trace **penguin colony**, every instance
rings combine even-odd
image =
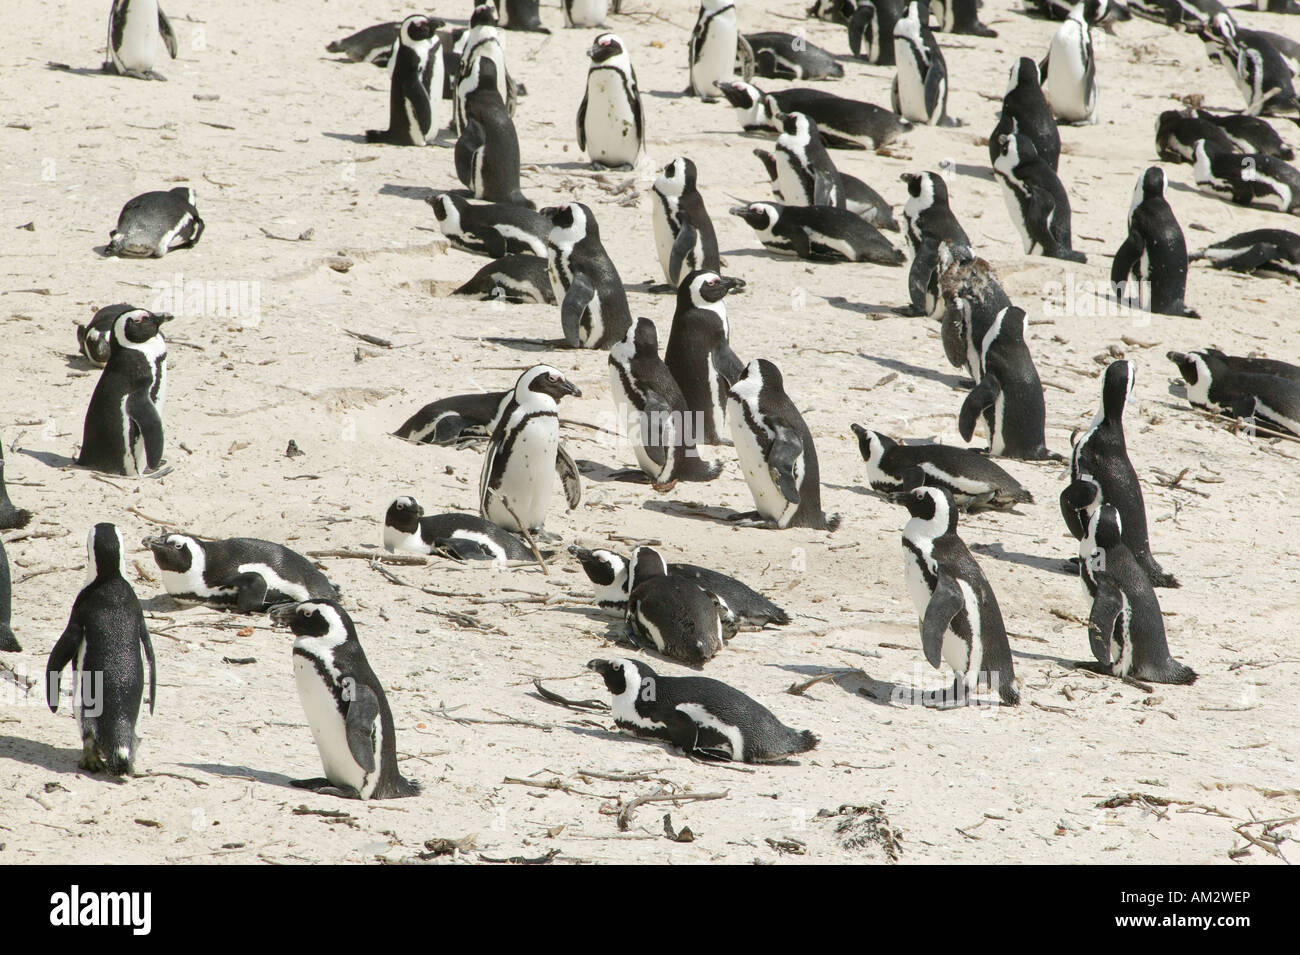
[[[381,519],[384,548],[464,562],[578,563],[600,609],[616,617],[619,653],[587,664],[609,693],[616,727],[702,759],[786,763],[820,744],[740,689],[703,676],[658,675],[663,660],[701,668],[749,630],[786,625],[800,616],[718,569],[668,561],[692,553],[690,524],[666,544],[619,551],[570,545],[546,525],[564,500],[576,525],[596,480],[594,464],[577,458],[565,411],[606,379],[634,466],[615,476],[647,485],[647,498],[744,484],[754,508],[718,519],[728,526],[823,533],[877,517],[825,511],[815,436],[801,410],[801,382],[782,375],[782,354],[745,355],[745,286],[763,282],[762,255],[807,259],[814,285],[846,268],[875,268],[892,277],[901,314],[936,328],[947,360],[969,378],[946,411],[968,445],[982,432],[987,448],[938,444],[853,421],[870,411],[845,401],[843,431],[858,440],[868,484],[894,510],[905,589],[915,610],[920,657],[954,676],[949,701],[1018,704],[1025,696],[997,594],[962,532],[967,515],[984,510],[1059,532],[1051,504],[1036,500],[1015,476],[1037,466],[1065,474],[1059,512],[1079,547],[1068,565],[1083,587],[1082,626],[1054,651],[1092,657],[1078,665],[1125,681],[1192,685],[1197,675],[1179,656],[1212,662],[1204,641],[1163,618],[1157,592],[1196,575],[1197,567],[1157,561],[1140,476],[1129,457],[1136,364],[1111,361],[1095,387],[1096,414],[1067,447],[1049,448],[1045,426],[1065,400],[1045,390],[1032,356],[1034,302],[1013,303],[961,219],[963,174],[937,156],[912,156],[909,171],[890,177],[869,152],[900,146],[917,126],[989,128],[986,176],[999,184],[1026,258],[1086,264],[1071,229],[1071,203],[1123,201],[1075,187],[1057,125],[1097,127],[1124,90],[1106,87],[1093,35],[1158,7],[1101,0],[1037,5],[1054,24],[1042,49],[1016,51],[1000,111],[953,118],[946,101],[958,84],[942,54],[945,34],[983,45],[996,38],[971,1],[819,3],[809,13],[848,27],[826,50],[786,33],[748,32],[744,4],[704,0],[684,48],[686,94],[715,125],[735,109],[745,132],[775,139],[757,151],[775,202],[748,179],[706,182],[694,160],[655,139],[656,102],[641,92],[670,80],[636,76],[638,43],[625,42],[604,2],[564,0],[564,26],[593,31],[573,142],[594,168],[645,172],[651,222],[620,205],[542,194],[514,128],[527,115],[526,67],[511,56],[506,31],[550,32],[536,4],[508,1],[374,25],[330,44],[327,51],[388,68],[388,126],[364,133],[366,148],[453,146],[455,185],[444,162],[428,204],[453,254],[489,257],[455,293],[492,302],[551,305],[549,356],[483,388],[419,385],[433,400],[393,431],[407,441],[482,451],[478,496],[440,502],[431,514],[410,494],[393,497]],[[1219,236],[1189,255],[1170,175],[1231,202],[1300,215],[1300,175],[1289,162],[1300,110],[1293,87],[1295,45],[1272,33],[1243,29],[1218,5],[1181,2],[1160,14],[1202,38],[1209,56],[1229,72],[1244,102],[1235,114],[1190,107],[1161,114],[1152,153],[1166,165],[1137,170],[1124,233],[1115,237],[1110,284],[1143,312],[1196,318],[1194,261],[1248,275],[1300,278],[1300,236],[1282,226]],[[361,800],[418,796],[423,788],[399,766],[394,712],[366,655],[351,604],[317,564],[289,546],[248,536],[211,539],[164,527],[143,541],[166,595],[264,615],[295,637],[286,653],[325,775],[294,784]],[[48,644],[47,705],[58,712],[70,679],[86,771],[132,774],[142,705],[163,725],[169,702],[157,696],[156,655],[139,597],[127,580],[126,509],[91,528],[84,555],[88,574],[58,638],[35,627],[8,564],[23,548],[0,549],[0,652]],[[79,356],[96,369],[75,466],[131,480],[164,480],[179,457],[168,432],[183,432],[189,410],[166,406],[169,314],[122,302],[101,307],[76,334]],[[1300,368],[1282,359],[1236,356],[1193,342],[1168,354],[1193,409],[1246,422],[1263,436],[1300,436]],[[163,257],[196,246],[205,230],[193,188],[177,186],[128,199],[103,251],[106,256]],[[174,28],[152,0],[113,0],[104,72],[157,81],[158,44],[177,59]],[[600,236],[639,227],[671,297],[657,321],[634,314],[620,270]],[[711,216],[723,199],[754,232],[750,255],[726,257]],[[853,59],[893,69],[890,109],[857,98]],[[0,528],[22,528],[33,516],[10,502],[0,456]],[[752,80],[837,82],[845,96],[817,89],[761,90]],[[605,352],[606,368],[578,368],[567,348]],[[257,531],[256,500],[238,520],[240,533]],[[1176,533],[1163,529],[1158,543],[1176,554]],[[902,249],[881,230],[902,232]]]

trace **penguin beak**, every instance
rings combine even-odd
[[[156,322],[160,324],[174,320],[175,316],[169,313],[154,313],[153,316]]]
[[[599,673],[602,677],[607,675],[612,670],[612,665],[609,661],[602,659],[592,659],[586,664],[586,668],[595,672]]]
[[[151,550],[157,546],[161,546],[165,543],[166,535],[164,534],[160,534],[153,537],[146,537],[141,541],[141,545]]]
[[[570,545],[568,548],[568,552],[573,556],[581,561],[585,560],[591,556],[591,551],[576,545]]]
[[[563,393],[576,397],[581,397],[582,393],[580,389],[566,378],[561,378],[558,384]]]
[[[290,626],[295,613],[298,606],[298,602],[288,602],[273,606],[268,611],[268,615],[274,624],[281,626]]]
[[[748,206],[737,206],[729,209],[729,214],[735,216],[744,218],[748,214],[749,210]]]
[[[1166,353],[1167,359],[1177,364],[1187,361],[1187,356],[1183,353],[1175,351],[1170,351]]]

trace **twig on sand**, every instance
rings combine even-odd
[[[189,782],[201,788],[209,786],[209,782],[192,777],[172,772],[156,770],[157,771],[137,772],[132,774],[132,778],[169,777]]]
[[[444,718],[461,725],[512,725],[538,729],[548,733],[554,729],[554,724],[542,724],[509,716],[493,710],[487,711],[505,718],[500,720],[488,720],[451,715],[457,710],[463,708],[463,704],[449,709],[443,704],[437,711],[426,707],[424,711],[433,716]]]
[[[717,793],[695,793],[685,792],[671,793],[661,788],[654,793],[638,796],[626,804],[618,813],[617,822],[620,831],[627,831],[631,824],[631,818],[636,809],[645,804],[659,802],[672,802],[676,808],[683,802],[706,801],[727,798],[730,791],[725,791]]]
[[[579,712],[593,711],[606,712],[610,711],[610,705],[601,700],[594,699],[584,700],[571,700],[545,688],[538,678],[532,681],[534,687],[544,700]]]
[[[549,570],[528,529],[520,519],[507,498],[502,495],[498,495],[504,508],[515,522],[538,564],[542,568],[544,575],[549,576]]]
[[[393,554],[344,549],[307,552],[306,556],[313,558],[359,559],[397,565],[424,565],[428,563],[427,558],[421,555],[401,554]]]
[[[547,780],[534,780],[515,777],[505,777],[502,784],[519,785],[532,788],[558,791],[570,794],[603,799],[607,800],[617,798],[616,796],[607,795],[576,789],[559,778],[555,778]]]

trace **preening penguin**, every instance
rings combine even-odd
[[[156,37],[160,35],[171,58],[176,59],[178,46],[173,28],[156,0],[114,0],[110,11],[107,46],[109,59],[103,64],[102,71],[142,79],[164,81],[165,77],[154,71],[157,55]]]
[[[938,246],[934,294],[937,300],[941,324],[940,334],[946,357],[954,367],[963,368],[976,383],[982,378],[984,339],[1000,312],[1012,304],[990,264],[973,253],[968,247],[945,241]]]
[[[1117,298],[1121,297],[1130,278],[1137,281],[1139,305],[1144,310],[1160,314],[1200,317],[1184,303],[1188,262],[1185,240],[1180,226],[1165,196],[1166,176],[1161,168],[1154,166],[1146,170],[1136,187],[1129,213],[1129,233],[1114,256],[1110,278]]]
[[[101,523],[92,528],[87,541],[87,582],[74,601],[68,624],[51,651],[46,668],[46,700],[52,712],[59,711],[61,672],[72,665],[74,703],[84,751],[79,765],[88,771],[120,776],[133,774],[137,741],[136,726],[144,690],[144,660],[149,668],[148,701],[151,715],[154,710],[156,685],[154,653],[140,603],[124,574],[124,550],[120,533],[112,523]]]
[[[587,54],[591,61],[584,96],[577,115],[577,139],[579,148],[587,152],[596,168],[616,167],[632,168],[641,152],[644,142],[643,112],[634,67],[620,38],[610,32],[598,36]]]
[[[965,702],[968,692],[996,692],[1004,705],[1015,705],[1020,702],[1009,645],[999,605],[989,582],[957,533],[957,509],[950,494],[940,487],[921,487],[894,495],[895,502],[906,506],[911,516],[903,531],[904,576],[920,623],[922,647],[927,662],[937,670],[946,661],[956,674],[954,696]]]
[[[737,519],[777,528],[800,527],[832,531],[837,530],[841,519],[839,514],[827,514],[821,509],[818,460],[812,437],[800,413],[784,391],[782,375],[773,363],[762,358],[750,362],[741,378],[729,390],[726,416],[742,471],[755,502],[756,510]]]
[[[664,362],[680,389],[693,420],[702,422],[702,430],[698,429],[693,437],[697,443],[712,445],[730,443],[725,421],[728,389],[743,375],[744,365],[731,348],[725,296],[736,287],[736,281],[706,270],[697,270],[684,278],[678,291],[676,308],[664,354]]]
[[[307,558],[280,544],[251,538],[231,538],[223,540],[204,540],[181,533],[164,533],[141,541],[149,549],[158,567],[165,591],[173,597],[205,601],[218,605],[232,605],[244,613],[262,612],[279,603],[312,599],[336,599],[338,588]]]
[[[418,795],[420,785],[399,773],[393,717],[383,688],[369,664],[350,616],[333,600],[311,600],[283,605],[270,611],[273,622],[288,626],[295,636],[292,652],[295,679],[304,711],[325,771],[325,777],[292,781],[292,785],[346,798],[383,799]]]
[[[366,130],[366,142],[411,146],[422,146],[439,130],[438,113],[443,82],[443,63],[439,28],[445,25],[444,21],[417,14],[407,17],[401,24],[398,37],[389,60],[390,84],[390,110],[389,127],[385,130]]]
[[[552,224],[547,243],[548,268],[556,298],[561,301],[561,323],[567,347],[606,349],[626,335],[632,323],[625,290],[618,272],[601,243],[598,225],[590,208],[580,203],[570,202],[541,210]]]
[[[699,666],[711,660],[738,631],[737,617],[718,596],[703,589],[690,579],[668,573],[666,561],[651,547],[637,547],[628,565],[628,597],[626,620],[631,637],[641,646],[690,665]]]
[[[121,211],[115,229],[110,232],[110,240],[104,251],[105,256],[161,257],[170,251],[195,245],[203,234],[204,224],[197,211],[193,189],[186,187],[177,187],[170,190],[145,193],[128,201]]]
[[[784,725],[768,708],[724,683],[706,677],[666,677],[658,675],[644,662],[618,658],[591,660],[586,667],[601,675],[613,698],[613,714],[618,727],[637,736],[666,741],[688,755],[706,759],[763,763],[778,762],[815,748],[819,741],[811,731],[798,731]]]
[[[720,273],[721,263],[717,240],[713,225],[697,186],[697,171],[694,162],[684,157],[677,157],[666,165],[653,185],[652,217],[657,251],[666,281],[676,289],[686,276],[698,270]]]

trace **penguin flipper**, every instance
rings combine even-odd
[[[558,444],[556,451],[556,470],[562,484],[569,509],[576,508],[581,502],[581,481],[578,466],[563,444]]]
[[[1117,620],[1123,609],[1125,598],[1114,577],[1102,570],[1093,574],[1097,589],[1089,617],[1088,634],[1090,646],[1096,660],[1103,665],[1111,666],[1110,641]]]
[[[1141,254],[1143,243],[1140,235],[1131,231],[1114,256],[1111,273],[1111,284],[1115,287],[1117,296],[1126,284]]]
[[[672,408],[662,396],[648,387],[645,394],[646,408],[640,415],[641,440],[644,451],[651,460],[662,468],[668,459],[669,449],[680,444],[680,437],[673,425]]]
[[[585,273],[575,272],[561,304],[561,323],[566,344],[573,349],[583,347],[579,336],[581,319],[596,294],[594,286]]]
[[[837,181],[837,177],[833,177],[824,170],[820,169],[813,169],[813,206],[834,206],[838,205],[841,189],[841,183]]]
[[[380,715],[379,699],[369,686],[353,680],[349,683],[345,681],[345,695],[350,688],[352,694],[345,719],[345,731],[349,750],[359,766],[368,773],[374,772],[376,765],[374,746],[375,727]]]
[[[150,715],[154,714],[156,695],[156,677],[155,654],[151,639],[146,626],[142,634],[142,643],[145,657],[149,670],[149,695],[148,699]]]
[[[771,475],[782,495],[789,502],[797,505],[800,501],[800,494],[796,471],[802,461],[804,449],[799,433],[782,422],[778,421],[772,423],[775,434],[767,454],[767,461]]]
[[[403,89],[403,96],[409,108],[414,108],[414,117],[419,127],[421,135],[421,141],[415,145],[423,145],[425,137],[432,133],[433,118],[432,107],[427,89],[423,84],[418,74],[413,74],[408,77]]]
[[[585,92],[577,114],[576,124],[577,140],[580,150],[585,151],[586,147],[585,121],[588,105],[588,92]]]
[[[1040,86],[1045,86],[1047,81],[1050,57],[1050,49],[1049,52],[1038,64],[1038,70],[1040,78]]]
[[[856,58],[861,57],[864,38],[869,51],[872,33],[872,20],[871,15],[873,10],[865,5],[858,5],[848,23],[848,35],[849,45],[852,55]]]
[[[148,394],[147,388],[133,393],[128,397],[126,410],[132,422],[139,428],[145,444],[147,468],[151,470],[157,468],[162,461],[164,435],[161,415]]]
[[[62,670],[74,660],[77,649],[85,639],[83,627],[76,618],[74,605],[74,615],[56,643],[49,656],[46,669],[46,686],[47,704],[52,712],[57,712],[59,703],[60,686]]]
[[[1000,390],[1000,382],[995,375],[987,374],[965,399],[959,413],[959,432],[964,441],[969,442],[973,436],[976,422],[981,413],[993,404]]]
[[[674,285],[679,285],[683,277],[699,267],[694,254],[699,238],[699,231],[689,222],[684,220],[670,250],[669,265],[669,277]]]
[[[744,81],[748,82],[753,78],[756,68],[756,56],[751,44],[743,34],[737,34],[737,41],[736,60],[740,66],[740,73]]]
[[[236,575],[225,582],[220,586],[236,589],[236,607],[243,613],[255,613],[260,611],[266,604],[268,593],[268,587],[265,579],[261,574],[254,572],[247,572]]]
[[[944,637],[956,615],[965,608],[965,599],[957,583],[949,574],[940,570],[921,624],[922,648],[927,661],[937,669],[941,664]]]
[[[167,50],[172,59],[177,58],[178,44],[173,28],[161,7],[158,9],[158,28]]]

